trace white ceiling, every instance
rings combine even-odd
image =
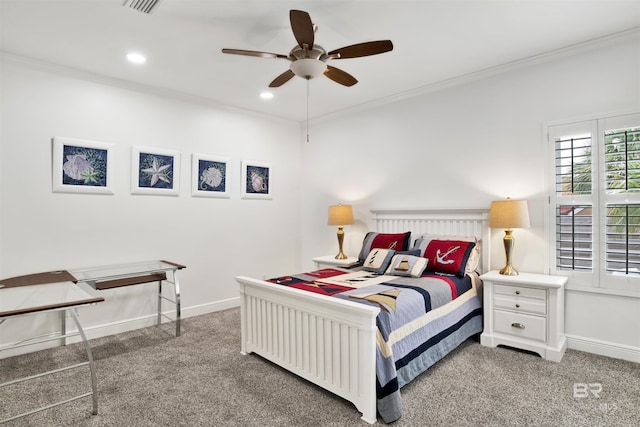
[[[124,7],[124,0],[0,0],[0,49],[8,56],[16,55],[113,78],[284,118],[302,121],[306,118],[307,80],[296,77],[280,88],[273,89],[274,97],[271,101],[260,100],[259,95],[275,77],[288,68],[288,60],[221,54],[222,47],[287,54],[296,43],[289,24],[289,9],[307,10],[318,29],[315,41],[328,51],[356,43],[390,38],[395,45],[392,52],[362,58],[335,60],[331,63],[355,76],[360,82],[352,87],[344,87],[324,77],[309,81],[309,113],[312,118],[335,114],[341,111],[422,90],[438,83],[614,34],[640,29],[640,1],[602,0],[583,1],[523,0],[330,1],[324,0],[278,1],[250,0],[162,0],[156,10],[149,15]],[[133,50],[145,53],[147,64],[135,66],[126,61],[125,54]]]

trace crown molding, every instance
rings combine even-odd
[[[400,93],[316,117],[310,120],[310,124],[317,124],[337,118],[342,118],[347,114],[362,112],[412,98],[491,77],[497,75],[536,65],[553,61],[627,41],[640,40],[640,26],[634,28],[550,51],[496,66],[468,73],[459,76],[425,85]]]
[[[179,101],[211,107],[226,111],[242,114],[247,114],[265,119],[279,121],[285,123],[298,123],[298,121],[264,113],[232,106],[228,104],[208,98],[145,84],[133,82],[92,72],[79,69],[20,55],[5,51],[0,51],[0,61],[6,61],[24,65],[30,68],[96,83],[147,94],[167,98],[172,98]]]

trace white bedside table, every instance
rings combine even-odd
[[[335,256],[330,255],[328,256],[323,256],[312,258],[314,262],[317,269],[328,267],[349,267],[355,264],[359,261],[357,257],[350,257],[346,259],[335,259]]]
[[[501,275],[498,271],[491,271],[481,276],[483,282],[484,330],[481,336],[481,345],[495,347],[499,345],[509,346],[538,353],[542,358],[556,362],[560,362],[566,349],[566,339],[564,329],[564,287],[568,279],[565,277],[540,274],[522,273],[516,276]]]

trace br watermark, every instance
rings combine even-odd
[[[603,387],[601,383],[596,382],[592,383],[573,383],[573,399],[586,399],[590,400],[597,399],[601,399],[601,394],[603,391]],[[612,412],[618,409],[617,403],[603,402],[597,402],[598,409],[604,412]]]
[[[587,398],[592,396],[596,398],[600,398],[600,394],[603,390],[601,383],[573,383],[573,398]]]

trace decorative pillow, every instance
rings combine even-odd
[[[372,272],[379,274],[383,274],[387,269],[391,260],[395,253],[395,250],[385,249],[380,249],[372,249],[366,258],[363,264],[363,269],[367,271]]]
[[[403,251],[408,250],[411,232],[401,233],[394,233],[396,234],[386,233],[368,232],[364,238],[361,250],[358,257],[360,261],[363,261],[371,251],[373,249],[378,248],[391,249],[395,251]]]
[[[435,235],[423,235],[415,241],[412,250],[417,250],[420,254],[420,256],[424,256],[425,251],[428,245],[431,240],[455,240],[475,243],[475,244],[470,254],[465,267],[465,273],[476,271],[480,263],[481,247],[477,238],[472,236],[457,236]]]
[[[441,273],[454,274],[461,277],[465,275],[467,263],[471,253],[476,244],[473,242],[467,242],[459,240],[430,240],[424,252],[424,257],[429,259],[427,271],[439,272]]]
[[[396,255],[409,255],[418,256],[418,257],[422,256],[421,251],[416,249],[411,249],[413,250],[400,251],[396,251]]]
[[[420,277],[426,268],[427,267],[428,259],[418,256],[397,254],[394,255],[388,268],[385,274],[401,276]]]

